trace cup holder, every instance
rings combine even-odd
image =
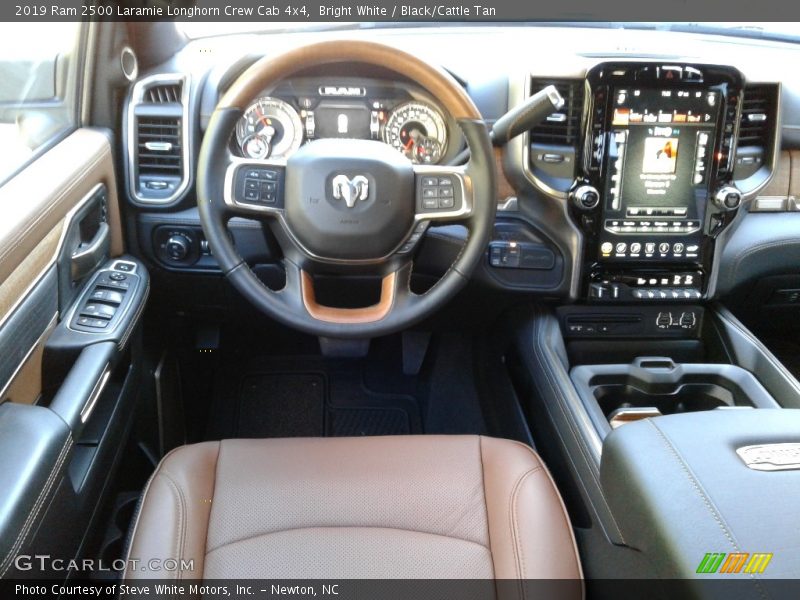
[[[615,428],[638,419],[727,408],[778,408],[777,403],[750,373],[736,366],[720,364],[676,364],[668,358],[654,357],[641,357],[629,364],[587,365],[574,367],[569,375],[596,429],[602,438]]]
[[[682,385],[672,393],[650,393],[629,385],[622,384],[598,385],[594,390],[594,395],[603,413],[607,418],[617,409],[632,408],[654,407],[662,415],[710,410],[722,407],[744,406],[753,407],[745,399],[739,398],[740,404],[736,403],[737,399],[729,390],[715,384],[690,384]]]
[[[120,492],[114,500],[113,506],[106,522],[105,533],[98,553],[103,565],[108,566],[108,571],[101,571],[93,572],[92,578],[113,580],[122,574],[117,570],[120,560],[124,558],[129,528],[130,528],[137,508],[140,494],[136,492]]]

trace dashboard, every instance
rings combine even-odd
[[[789,179],[783,155],[800,144],[800,80],[779,67],[800,51],[792,45],[663,32],[575,31],[570,28],[483,27],[357,33],[353,35],[407,48],[422,47],[430,62],[446,66],[466,89],[489,124],[549,84],[555,85],[567,103],[540,125],[496,149],[499,179],[496,198],[498,217],[486,257],[475,277],[491,287],[563,300],[596,303],[694,302],[714,298],[722,286],[718,274],[731,271],[723,261],[729,241],[744,220],[761,211],[799,213],[788,191],[773,186]],[[261,55],[293,43],[322,39],[323,33],[297,39],[286,36],[228,36],[191,42],[179,55],[139,77],[126,104],[129,197],[137,215],[137,238],[143,252],[166,271],[212,273],[216,267],[196,216],[192,187],[197,148],[214,107],[232,81]],[[302,146],[326,138],[354,138],[387,144],[416,164],[445,165],[458,158],[466,146],[459,127],[434,99],[407,77],[342,64],[332,70],[303,72],[273,89],[260,90],[231,134],[228,148],[232,157],[251,160],[288,158]],[[141,123],[158,112],[181,120],[183,146],[179,169],[150,169],[141,146]],[[431,272],[442,269],[464,241],[452,228],[431,228],[415,262]],[[256,226],[237,220],[230,229],[248,262],[269,263],[277,258],[256,234]],[[148,89],[168,81],[179,85],[177,101],[158,108],[148,101]],[[568,35],[572,48],[551,56],[547,51]]]
[[[309,78],[290,80],[269,95],[263,94],[249,106],[237,125],[233,147],[234,155],[253,159],[288,158],[304,143],[318,139],[345,138],[382,141],[394,148],[416,164],[437,164],[448,155],[449,130],[443,111],[429,100],[415,98],[408,88],[398,87],[391,82],[348,78],[336,79]]]

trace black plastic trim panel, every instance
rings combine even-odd
[[[149,291],[149,274],[141,262],[129,256],[123,256],[110,261],[89,280],[48,341],[46,347],[49,352],[75,352],[90,344],[111,341],[115,343],[120,350],[124,348],[145,307]],[[93,301],[91,294],[98,289],[120,292],[123,298],[106,327],[101,329],[83,326],[78,321],[84,308]],[[124,276],[124,280],[116,281],[112,278]]]

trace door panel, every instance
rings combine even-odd
[[[67,560],[79,557],[125,443],[139,393],[141,377],[141,348],[137,325],[146,301],[148,278],[144,266],[128,256],[118,262],[124,248],[110,136],[98,130],[78,129],[0,187],[0,456],[0,578],[19,575],[13,561],[20,554],[48,554]],[[119,284],[117,314],[104,329],[92,330],[79,326],[83,314],[99,303],[94,298],[112,284]],[[45,571],[26,576],[60,576]]]
[[[55,267],[51,265],[16,309],[0,327],[0,388],[2,390],[18,376],[20,369],[35,352],[35,348],[45,342],[43,338],[46,331],[54,326],[58,310],[58,279]]]
[[[111,147],[108,137],[99,131],[85,129],[77,131],[37,160],[0,188],[0,356],[0,401],[10,399],[19,402],[32,402],[38,394],[35,373],[41,373],[41,351],[59,308],[59,295],[62,303],[70,301],[59,288],[55,265],[57,259],[70,240],[69,232],[83,205],[91,200],[92,192],[100,186],[105,188],[111,255],[116,256],[122,253],[121,225]],[[18,394],[16,398],[10,396],[9,391],[15,389]]]
[[[41,396],[43,379],[42,372],[42,365],[45,343],[54,330],[56,325],[55,318],[31,350],[26,360],[19,366],[18,370],[8,383],[5,393],[0,394],[0,402],[7,400],[14,403],[31,405],[37,403]]]
[[[105,185],[108,195],[108,223],[111,230],[111,253],[113,257],[122,253],[121,224],[110,141],[104,133],[88,129],[80,129],[38,159],[0,188],[0,283],[5,287],[6,280],[40,244],[47,244],[40,250],[49,263],[54,261],[57,254],[65,221],[71,211],[100,183]],[[40,275],[40,271],[29,271],[26,276],[19,276],[14,289],[20,295]],[[59,236],[52,235],[55,230]]]

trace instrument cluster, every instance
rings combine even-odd
[[[255,159],[288,158],[305,142],[325,138],[344,138],[371,139],[384,142],[396,149],[416,164],[438,164],[446,155],[449,141],[447,120],[438,107],[425,100],[393,97],[388,99],[370,98],[366,88],[359,86],[332,86],[320,85],[308,93],[307,86],[298,93],[296,86],[290,86],[292,94],[283,94],[280,89],[273,94],[257,98],[246,110],[235,128],[234,152],[242,157]]]

